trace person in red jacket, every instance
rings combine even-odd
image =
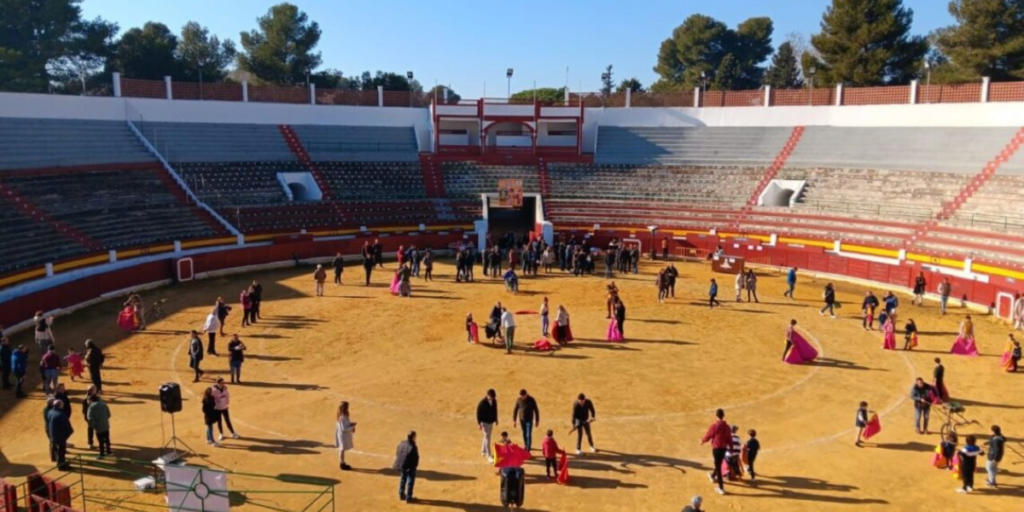
[[[566,452],[559,447],[553,436],[553,430],[548,430],[545,438],[542,444],[542,452],[545,459],[546,471],[547,478],[554,478],[558,476],[558,465],[556,460],[558,455],[564,455]]]
[[[730,426],[724,421],[724,410],[718,409],[716,413],[717,420],[710,427],[700,443],[702,445],[710,441],[712,446],[712,451],[714,463],[713,470],[709,476],[713,483],[717,482],[718,488],[715,490],[720,494],[725,494],[721,467],[725,458],[726,452],[730,445],[732,438]]]

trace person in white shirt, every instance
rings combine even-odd
[[[511,354],[514,345],[515,321],[513,313],[502,307],[501,323],[500,321],[501,326],[505,331],[505,340],[506,354]]]
[[[1020,330],[1024,330],[1024,295],[1018,294],[1018,295],[1014,304],[1013,314],[1014,320],[1014,328]]]
[[[736,302],[741,302],[741,295],[744,288],[745,282],[745,274],[741,271],[736,274],[735,282],[735,286]]]

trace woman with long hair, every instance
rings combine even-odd
[[[340,469],[347,471],[352,469],[345,461],[345,452],[354,448],[353,435],[355,431],[356,423],[351,422],[349,415],[349,403],[343,400],[339,405],[336,415],[336,431],[335,436],[336,446],[339,451],[339,457]]]
[[[212,388],[208,388],[204,390],[202,398],[202,411],[204,415],[204,420],[206,427],[206,433],[207,443],[212,446],[219,446],[218,442],[214,440],[213,433],[213,425],[218,422],[220,415],[216,408],[216,402],[214,397]]]

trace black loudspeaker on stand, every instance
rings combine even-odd
[[[162,456],[163,462],[168,463],[178,460],[184,455],[178,448],[179,443],[187,449],[187,453],[195,451],[176,435],[176,428],[174,415],[182,410],[182,398],[180,385],[176,383],[169,383],[162,385],[159,389],[159,399],[162,413],[169,413],[171,417],[172,433],[171,437],[163,446],[164,451],[171,447],[171,451]]]

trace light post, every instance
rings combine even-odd
[[[816,66],[811,66],[808,70],[808,74],[810,79],[809,98],[808,105],[813,106],[814,81],[816,73]]]
[[[409,92],[409,103],[410,109],[413,105],[413,91],[412,82],[414,77],[414,73],[408,70],[406,76],[408,81],[409,87],[408,86]]]
[[[707,77],[705,71],[702,70],[700,74],[700,105],[702,108],[705,104],[705,100],[707,81]]]
[[[926,103],[931,103],[930,85],[931,69],[930,61],[926,59],[924,63],[924,67],[926,72]]]
[[[511,100],[510,99],[510,84],[512,76],[513,76],[514,70],[513,68],[509,67],[506,72],[507,82],[507,101]]]

